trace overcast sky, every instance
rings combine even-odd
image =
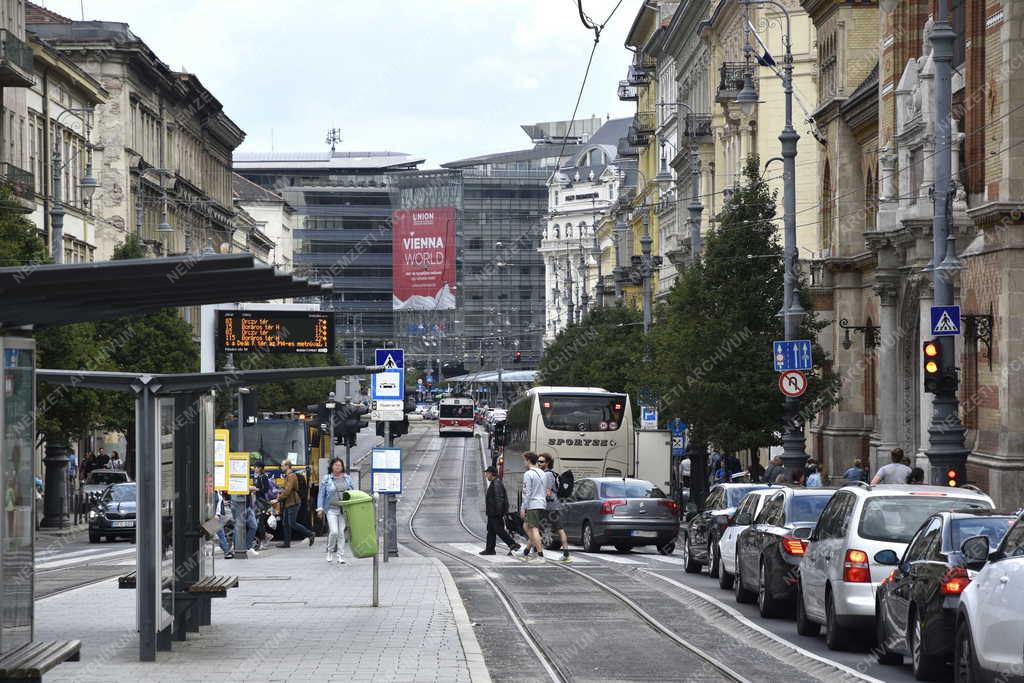
[[[343,140],[338,150],[395,149],[427,158],[424,169],[461,158],[530,146],[519,124],[569,119],[594,37],[581,23],[572,0],[227,0],[47,0],[45,7],[74,19],[91,19],[125,22],[172,69],[194,72],[248,136],[239,151],[322,151],[327,129],[341,128]],[[631,55],[622,45],[642,0],[624,0],[602,34],[577,117],[630,115],[633,103],[617,101],[616,85],[625,75]],[[584,11],[600,23],[607,17],[617,0],[584,0]]]

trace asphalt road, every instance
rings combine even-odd
[[[415,518],[416,533],[481,568],[504,589],[531,629],[548,643],[559,666],[580,680],[718,680],[721,676],[634,615],[619,600],[552,563],[527,565],[506,556],[478,557],[483,541],[459,525],[459,487],[465,481],[461,512],[468,526],[483,533],[481,466],[485,458],[477,439],[440,439],[430,430],[414,428],[404,445],[411,475],[401,507],[408,514],[426,485],[423,510]],[[906,667],[879,667],[869,652],[830,653],[821,639],[800,638],[791,620],[763,620],[749,607],[735,604],[731,592],[721,591],[710,577],[684,574],[678,558],[658,555],[653,548],[622,554],[613,551],[589,555],[574,547],[572,567],[612,585],[675,633],[693,642],[706,652],[724,661],[751,680],[911,680]],[[439,554],[454,574],[495,681],[544,678],[543,672],[490,589],[477,574],[460,562]],[[407,531],[400,538],[418,552],[433,552],[414,542]],[[439,458],[435,476],[428,485],[425,480]],[[849,668],[835,669],[829,662],[843,663]]]

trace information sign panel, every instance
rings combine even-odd
[[[217,315],[217,347],[220,352],[330,353],[334,347],[334,323],[333,314],[329,312],[299,311],[248,310],[244,311],[218,310]]]

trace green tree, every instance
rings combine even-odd
[[[6,267],[42,263],[46,263],[50,261],[46,246],[34,224],[26,218],[20,207],[13,198],[9,188],[3,187],[0,191],[0,266]]]
[[[643,346],[639,343],[642,318],[641,313],[632,307],[614,306],[591,309],[580,324],[572,324],[561,331],[547,347],[538,368],[539,383],[552,386],[592,386],[618,392],[627,392],[635,398],[648,373],[643,360]]]
[[[326,402],[329,393],[335,389],[335,377],[320,377],[256,385],[259,410],[268,412],[307,411],[307,406]],[[338,352],[331,354],[305,354],[259,353],[234,354],[234,364],[238,370],[251,370],[334,366],[344,364],[344,357]],[[222,420],[237,411],[237,396],[232,392],[219,392],[217,403],[218,419]],[[223,368],[226,358],[219,355],[218,366]]]
[[[659,375],[655,381],[663,405],[689,423],[696,443],[709,443],[728,452],[777,444],[782,423],[784,403],[771,362],[772,341],[783,338],[783,322],[777,315],[783,300],[783,253],[777,235],[775,216],[776,197],[760,177],[758,157],[750,157],[744,171],[745,182],[723,209],[718,226],[707,234],[702,259],[682,272],[659,315],[651,336]],[[819,408],[836,403],[839,379],[830,374],[824,353],[815,343],[814,368],[809,374],[809,388],[800,403]],[[815,340],[822,325],[811,312],[802,322],[799,337]],[[810,303],[801,287],[802,305],[810,312]]]

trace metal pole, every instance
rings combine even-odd
[[[933,285],[935,306],[949,306],[954,304],[954,284],[955,268],[940,267],[956,261],[955,245],[950,218],[951,180],[951,67],[955,34],[949,22],[947,0],[939,0],[936,20],[931,33],[935,71],[935,143],[933,215]],[[931,465],[930,479],[932,484],[946,485],[946,471],[952,468],[958,469],[960,481],[965,475],[964,468],[969,451],[965,447],[965,429],[960,421],[957,388],[958,380],[947,384],[942,381],[933,397],[933,411],[929,429],[929,447],[926,453]],[[955,336],[939,336],[938,342],[941,351],[942,375],[956,379]]]
[[[65,213],[62,203],[61,194],[60,170],[62,165],[59,129],[55,128],[55,137],[54,141],[52,171],[51,175],[53,202],[50,212],[52,229],[51,244],[51,254],[55,264],[63,264],[63,221]]]
[[[380,534],[378,530],[377,537],[379,549],[377,553],[373,556],[373,575],[372,588],[373,592],[372,599],[372,605],[379,608],[379,562],[380,552],[383,548],[383,544],[380,541]],[[379,494],[373,494],[374,502],[374,512],[377,523],[379,529],[381,525],[381,519],[379,515]],[[384,550],[385,554],[385,562],[386,560],[386,550]]]
[[[383,502],[383,510],[382,514],[383,518],[383,561],[387,564],[389,553],[389,542],[391,529],[388,512],[389,504],[388,495],[384,494],[381,498]],[[384,421],[384,432],[385,442],[388,446],[392,446],[390,425],[390,421]]]
[[[643,330],[645,337],[645,347],[646,345],[646,336],[649,331],[651,323],[652,293],[652,280],[653,274],[651,265],[652,239],[649,233],[649,223],[648,212],[645,208],[642,218],[644,232],[640,240],[643,260],[642,270],[643,278]]]
[[[785,254],[784,297],[784,328],[786,340],[795,340],[799,333],[799,324],[804,312],[799,302],[798,281],[798,254],[796,241],[795,161],[797,154],[797,144],[800,137],[792,125],[793,97],[793,58],[791,48],[791,35],[788,12],[786,14],[787,22],[783,77],[783,88],[785,96],[785,125],[779,137],[784,165],[784,250]],[[797,398],[786,398],[785,409],[782,459],[788,468],[803,468],[808,456],[805,451],[805,438],[802,424],[798,424],[799,404]],[[773,2],[777,6],[785,13],[785,8]]]
[[[695,115],[691,115],[693,126],[691,130],[690,162],[691,166],[691,199],[688,205],[690,217],[690,265],[695,264],[699,259],[702,247],[701,228],[701,219],[703,207],[700,197],[700,162],[695,137],[697,124]]]

